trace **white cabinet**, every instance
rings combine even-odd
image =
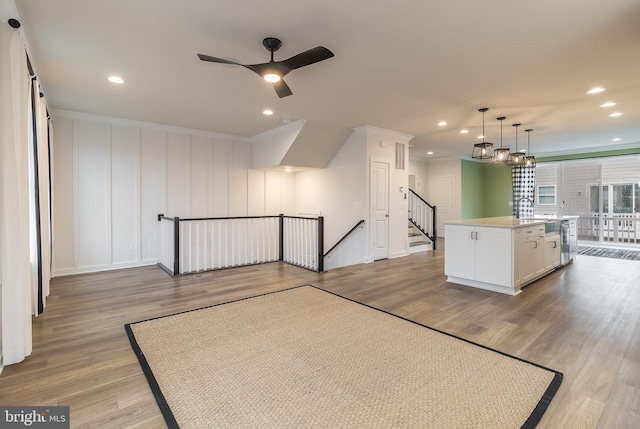
[[[529,222],[508,217],[475,219],[469,221],[449,222],[445,224],[445,273],[449,282],[470,286],[513,295],[520,293],[522,287],[534,281],[552,271],[561,264],[561,251],[560,238],[558,234],[546,236],[544,221]]]
[[[461,225],[445,225],[445,274],[451,277],[456,277],[493,285],[508,287],[512,288],[513,251],[512,232],[511,228],[489,227],[480,227]]]
[[[549,271],[553,270],[561,264],[561,250],[560,235],[555,235],[550,237],[545,238],[545,271]]]
[[[476,227],[459,225],[445,225],[445,274],[457,277],[475,279],[475,247],[474,234],[476,231]]]
[[[534,226],[522,228],[521,247],[521,264],[522,284],[525,284],[538,277],[546,271],[545,250],[545,229],[544,225],[536,225]]]
[[[514,286],[518,291],[523,282],[522,275],[522,253],[521,246],[522,228],[517,228],[512,230],[512,243],[514,256],[513,257],[513,278]]]

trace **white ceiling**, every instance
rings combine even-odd
[[[429,149],[435,157],[469,154],[482,128],[481,107],[490,107],[485,119],[487,140],[500,144],[499,116],[505,116],[503,144],[513,146],[516,134],[511,124],[519,121],[519,148],[526,146],[526,128],[532,128],[531,147],[533,154],[640,146],[640,2],[636,0],[448,0],[329,0],[315,1],[297,0],[135,0],[15,0],[33,60],[50,107],[245,136],[252,136],[281,125],[284,120],[304,119],[353,128],[367,124],[415,136],[411,155],[424,156]],[[266,36],[280,37],[284,45],[276,54],[277,61],[322,44],[331,50],[336,57],[292,72],[285,78],[294,95],[279,100],[270,84],[245,68],[199,61],[197,52],[249,64],[265,62],[270,58],[261,41]],[[111,73],[123,77],[126,83],[119,86],[106,81]],[[588,96],[585,92],[596,85],[608,88],[604,93]],[[614,108],[598,107],[605,101],[619,102]],[[276,112],[271,118],[261,114],[266,107]],[[625,113],[620,118],[607,117],[613,110]],[[443,119],[449,124],[443,128],[436,125]],[[471,131],[467,135],[458,133],[463,127]]]

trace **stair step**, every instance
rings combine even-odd
[[[427,241],[414,241],[409,244],[411,248],[412,247],[424,245],[427,245],[431,243]]]
[[[421,236],[423,234],[419,233],[413,232],[411,233],[409,233],[408,236],[411,237]]]

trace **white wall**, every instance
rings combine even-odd
[[[407,210],[408,170],[395,170],[395,141],[408,143],[410,136],[370,127],[362,127],[351,135],[326,168],[292,173],[251,168],[252,154],[250,139],[246,138],[72,112],[53,110],[54,138],[53,146],[54,238],[54,276],[158,263],[160,256],[160,232],[157,214],[182,217],[213,217],[259,215],[323,215],[325,219],[325,252],[361,219],[366,221],[365,227],[358,230],[325,262],[326,269],[372,261],[369,245],[369,169],[371,160],[387,160],[390,166],[389,235],[389,257],[408,255],[407,234]]]
[[[457,220],[461,218],[461,158],[438,158],[426,161],[426,172],[422,186],[424,190],[424,197],[426,201],[432,203],[433,198],[431,198],[429,189],[432,181],[437,178],[449,176],[453,177],[453,206],[450,214],[451,220]]]
[[[296,213],[312,213],[320,214],[325,217],[325,253],[332,246],[359,221],[367,218],[368,197],[364,191],[367,187],[366,142],[364,134],[353,133],[334,157],[327,168],[299,172],[295,174]],[[325,269],[367,262],[367,237],[365,229],[359,229],[333,253],[325,261]]]
[[[52,110],[54,133],[53,152],[54,276],[151,264],[159,261],[160,253],[158,213],[182,217],[215,217],[253,215],[291,214],[294,207],[293,176],[286,173],[250,169],[250,143],[245,138],[70,112]]]
[[[408,157],[409,143],[413,136],[374,127],[362,127],[367,136],[367,156],[368,162],[376,160],[388,161],[390,166],[389,174],[389,257],[393,258],[409,255],[409,246],[407,233],[408,229],[408,189],[409,161]],[[396,169],[395,161],[396,155],[396,143],[404,143],[404,170]],[[365,190],[368,194],[369,182]]]
[[[415,192],[421,197],[426,200],[427,198],[426,192],[427,190],[426,183],[426,179],[428,175],[428,165],[427,161],[422,159],[416,158],[410,158],[409,163],[409,167],[410,185]],[[414,180],[418,182],[413,185],[411,183],[411,176],[413,176]]]
[[[405,158],[408,152],[408,142],[413,137],[391,131],[365,126],[355,130],[325,169],[300,172],[296,174],[296,197],[297,211],[303,213],[321,213],[325,218],[325,252],[334,245],[360,220],[365,219],[365,226],[357,230],[325,260],[325,269],[373,261],[370,245],[370,197],[369,193],[370,165],[372,160],[388,162],[390,166],[389,173],[389,258],[408,255],[407,226],[407,201],[405,197],[408,186],[408,168],[401,170],[395,170],[395,142],[405,143]]]

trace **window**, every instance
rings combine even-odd
[[[626,214],[633,213],[633,184],[625,184],[621,185],[612,185],[613,207],[613,213],[620,214]]]
[[[599,185],[590,185],[590,211],[593,213],[600,213],[599,191],[600,189]],[[603,190],[603,213],[608,213],[608,191],[609,187],[604,185]]]
[[[543,186],[538,186],[538,190],[537,194],[538,198],[538,205],[556,205],[556,189],[555,185],[545,185]]]
[[[632,214],[638,212],[638,201],[640,194],[639,185],[628,183],[626,184],[617,184],[603,185],[602,190],[603,194],[602,201],[602,213],[623,214]],[[590,208],[592,213],[599,213],[599,191],[600,187],[597,185],[590,185]]]

